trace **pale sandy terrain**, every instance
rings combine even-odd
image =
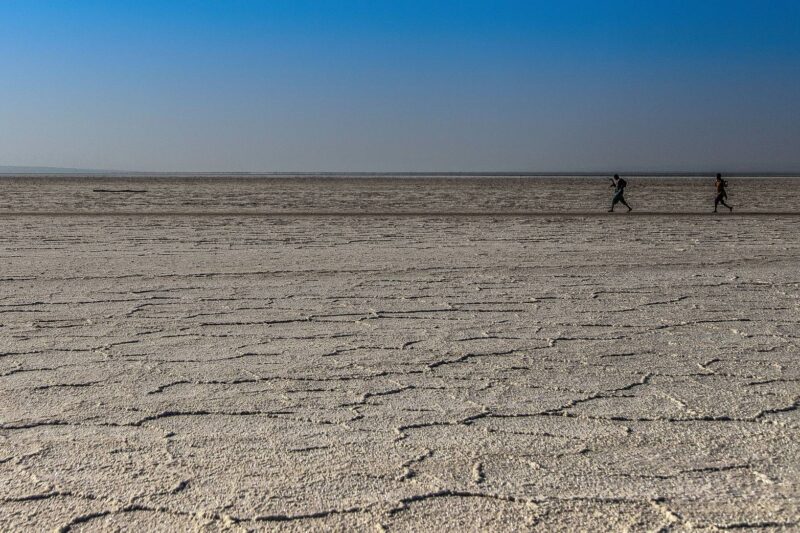
[[[420,212],[519,213],[523,214],[605,212],[613,194],[608,177],[539,178],[521,177],[509,178],[478,176],[444,177],[279,177],[148,177],[84,178],[62,177],[0,177],[0,214],[34,212],[49,214],[126,212],[145,213],[173,213],[200,212],[248,214],[257,213],[391,213]],[[654,212],[707,213],[712,210],[715,193],[713,178],[651,178],[628,176],[627,198],[637,214]],[[800,178],[729,178],[730,202],[742,213],[800,212]]]
[[[0,218],[0,531],[33,530],[390,530],[580,530],[797,529],[800,525],[800,216],[343,217],[123,216],[17,216],[6,211]]]

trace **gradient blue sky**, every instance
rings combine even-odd
[[[448,171],[471,170],[557,171],[626,170],[800,170],[800,2],[793,0],[448,1],[375,0],[171,1],[3,0],[0,4],[0,164],[167,171]]]

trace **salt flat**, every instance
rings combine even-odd
[[[555,530],[800,528],[800,273],[800,216],[686,216],[458,217],[14,216],[0,217],[0,530],[262,530]]]

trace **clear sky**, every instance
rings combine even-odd
[[[3,0],[0,4],[0,164],[167,171],[443,171],[477,170],[552,171],[632,170],[800,170],[800,0],[547,0],[543,1],[405,0],[174,0]]]

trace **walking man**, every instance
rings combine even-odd
[[[720,203],[724,206],[728,208],[731,213],[734,208],[725,202],[727,198],[726,187],[728,185],[727,181],[722,179],[721,174],[717,173],[716,178],[715,185],[717,194],[716,195],[714,205],[714,212],[715,214]]]
[[[612,184],[611,186],[615,188],[614,197],[613,195],[611,207],[608,211],[613,213],[614,208],[617,203],[621,203],[628,208],[628,212],[632,211],[632,209],[627,203],[624,197],[624,190],[627,184],[627,183],[624,179],[620,178],[618,174],[615,174],[611,180]]]

